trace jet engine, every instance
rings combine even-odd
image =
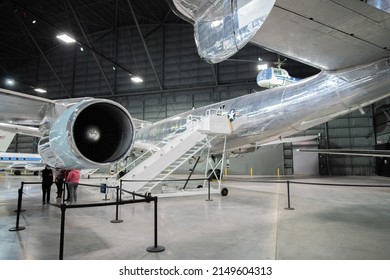
[[[135,135],[134,125],[130,115],[124,107],[114,101],[98,99],[88,99],[80,102],[72,106],[56,119],[47,135],[41,139],[38,146],[38,150],[45,162],[50,166],[55,167],[69,169],[90,169],[106,167],[112,165],[126,156],[132,147]]]

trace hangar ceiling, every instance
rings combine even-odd
[[[61,90],[57,91],[50,88],[52,95],[45,97],[52,98],[74,97],[73,92],[73,85],[67,82],[65,76],[73,71],[67,68],[66,74],[60,69],[73,64],[88,63],[79,59],[76,63],[69,51],[64,49],[64,44],[55,37],[60,33],[65,32],[72,36],[82,48],[87,49],[89,53],[94,55],[94,68],[101,70],[94,76],[101,76],[109,94],[96,91],[92,95],[83,91],[82,95],[105,96],[123,94],[116,86],[117,80],[123,79],[127,74],[136,75],[140,72],[129,57],[123,58],[123,48],[118,50],[118,46],[126,40],[126,50],[139,60],[144,58],[151,70],[142,70],[141,75],[146,75],[148,71],[152,72],[152,77],[146,78],[144,87],[130,87],[124,94],[149,90],[163,92],[168,89],[179,90],[175,86],[167,87],[164,83],[165,73],[164,58],[160,59],[165,53],[153,53],[132,51],[138,47],[145,49],[149,48],[153,51],[151,44],[163,45],[162,38],[176,33],[180,42],[186,37],[192,45],[177,43],[178,47],[182,56],[188,56],[180,62],[187,64],[190,59],[193,66],[203,63],[196,52],[192,31],[192,26],[175,15],[165,0],[7,0],[3,0],[0,5],[0,33],[3,37],[0,41],[0,86],[7,87],[4,81],[17,72],[19,84],[25,83],[25,88],[20,87],[14,89],[27,93],[31,93],[32,84],[38,84],[34,80],[42,82],[43,66],[50,68],[46,79],[60,85]],[[257,49],[252,51],[250,57],[243,55],[233,63],[240,64],[234,69],[253,69],[252,73],[245,72],[252,85],[255,85],[257,54],[261,52],[270,54],[267,58],[271,61],[276,61],[276,54],[259,50],[261,48],[252,46]],[[292,76],[303,78],[318,72],[312,68],[289,60],[286,68]],[[209,74],[212,78],[211,86],[218,86],[222,84],[237,83],[234,77],[225,82],[220,83],[218,75],[218,65]],[[111,77],[109,72],[114,66],[125,72],[120,76]],[[169,33],[162,30],[167,26],[171,26]],[[210,65],[203,65],[202,67],[211,70]],[[127,31],[127,27],[133,28],[134,32]],[[77,71],[76,83],[78,77],[82,71]],[[290,72],[298,69],[298,73]],[[87,71],[90,76],[93,71]],[[188,86],[198,86],[194,83]],[[181,87],[186,82],[181,82]]]
[[[52,0],[4,0],[0,5],[0,18],[2,39],[0,41],[0,72],[2,76],[13,71],[22,65],[41,55],[41,51],[45,53],[62,43],[55,36],[60,32],[66,32],[70,34],[80,43],[88,47],[89,34],[100,32],[112,32],[117,28],[124,26],[135,25],[135,21],[131,11],[130,4],[139,25],[153,25],[157,29],[168,23],[183,23],[183,21],[173,14],[165,1],[141,0]]]

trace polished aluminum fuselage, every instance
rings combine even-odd
[[[209,108],[222,108],[227,112],[236,111],[235,118],[231,123],[233,132],[227,136],[227,151],[243,151],[251,145],[261,145],[296,133],[373,103],[390,95],[390,72],[389,59],[383,59],[369,64],[337,71],[324,71],[315,76],[306,79],[291,85],[265,90],[192,110],[155,123],[151,126],[137,131],[136,138],[136,144],[155,145],[185,124],[188,115],[203,116]],[[223,140],[218,140],[212,144],[215,153],[221,152]]]

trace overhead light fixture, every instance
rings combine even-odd
[[[36,20],[33,20],[32,23],[35,24],[36,22]]]
[[[257,67],[258,71],[267,69],[268,67],[269,66],[265,63],[263,64],[258,64]]]
[[[116,69],[114,65],[112,68],[115,72]]]
[[[5,83],[6,81],[6,85],[10,86],[14,86],[15,85],[15,81],[12,79],[6,79]]]
[[[131,76],[131,80],[135,83],[142,83],[143,81],[143,79],[137,76],[133,76],[132,78]]]
[[[61,40],[66,43],[68,44],[73,43],[77,42],[76,41],[75,39],[64,33],[62,34],[60,34],[56,36],[59,40]]]
[[[33,90],[39,93],[45,93],[48,92],[44,89],[40,88],[36,88]]]
[[[82,51],[84,51],[83,47],[80,47],[80,51],[84,52]]]

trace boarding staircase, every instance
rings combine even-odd
[[[128,171],[125,175],[118,179],[116,175],[109,179],[110,185],[118,184],[119,179],[123,179],[122,188],[128,191],[140,193],[150,193],[163,180],[164,180],[182,165],[194,156],[198,154],[205,148],[211,146],[211,141],[218,136],[228,134],[232,131],[226,115],[217,110],[216,112],[209,112],[204,116],[188,116],[185,124],[176,131],[168,136],[155,147],[139,157],[122,169]]]

